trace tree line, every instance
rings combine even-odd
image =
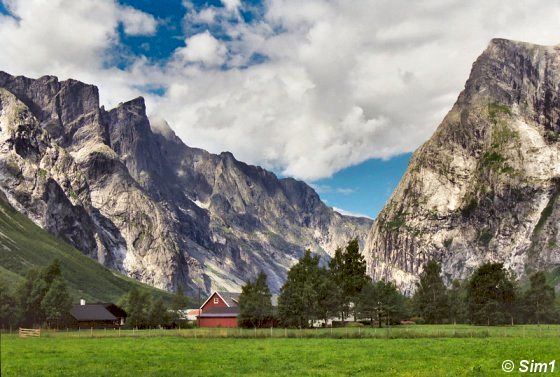
[[[301,258],[288,272],[286,281],[281,289],[277,307],[273,307],[266,276],[262,271],[256,279],[245,284],[239,298],[239,325],[247,327],[267,327],[274,325],[302,328],[312,326],[314,322],[321,321],[326,324],[329,319],[336,318],[335,324],[344,324],[350,317],[355,321],[378,326],[397,324],[406,318],[418,323],[467,323],[481,325],[491,325],[525,323],[556,323],[560,321],[560,311],[554,288],[547,282],[546,273],[539,271],[530,275],[527,287],[520,287],[514,275],[500,263],[486,263],[477,268],[469,279],[452,281],[448,288],[444,282],[440,265],[435,261],[429,261],[424,265],[412,297],[405,297],[393,282],[371,280],[366,273],[366,264],[357,240],[351,240],[344,249],[339,248],[327,264],[321,264],[320,257],[307,250]],[[72,305],[72,298],[62,274],[59,261],[55,260],[44,268],[31,268],[21,283],[12,291],[4,281],[0,280],[0,324],[3,328],[40,325],[50,327],[65,327],[73,322],[69,314]],[[127,313],[127,326],[142,328],[163,326],[172,327],[178,324],[177,310],[187,308],[188,300],[180,288],[170,301],[154,296],[146,290],[133,288],[117,302]]]
[[[134,328],[154,328],[159,327],[170,328],[180,326],[186,326],[178,316],[178,312],[186,308],[189,303],[188,297],[183,294],[183,290],[179,288],[172,298],[170,303],[160,297],[156,297],[146,290],[133,288],[118,301],[118,305],[124,309],[127,313],[126,326]]]
[[[59,327],[69,322],[70,316],[69,312],[72,306],[72,300],[66,283],[62,276],[59,260],[54,260],[51,264],[43,268],[33,268],[28,271],[23,281],[11,292],[5,281],[0,280],[0,325],[5,328],[19,326],[29,327],[38,324],[45,324],[50,327]]]
[[[55,260],[43,268],[33,268],[28,271],[23,281],[12,290],[4,280],[0,278],[0,327],[6,328],[42,326],[52,328],[59,328],[73,325],[74,321],[70,314],[73,303],[73,299],[69,291],[67,283],[63,278],[59,260]],[[189,301],[180,288],[170,300],[165,301],[160,296],[156,297],[146,290],[134,288],[122,296],[118,303],[127,313],[126,326],[142,328],[153,327],[169,327],[176,326],[179,321],[177,314],[178,310],[185,309]]]
[[[308,250],[288,272],[287,279],[280,292],[277,308],[273,308],[266,276],[262,271],[256,279],[245,284],[239,299],[240,313],[239,320],[242,327],[265,327],[275,324],[288,327],[309,327],[319,320],[325,325],[329,319],[338,318],[337,324],[343,325],[349,317],[362,323],[379,326],[397,324],[406,319],[419,323],[467,323],[479,325],[490,325],[524,323],[555,323],[560,321],[560,312],[554,289],[547,281],[545,273],[540,271],[530,275],[528,287],[520,288],[513,274],[506,270],[502,263],[484,263],[466,281],[454,280],[449,287],[445,285],[440,265],[435,261],[428,261],[424,266],[412,297],[405,297],[393,282],[371,280],[366,273],[366,264],[357,240],[351,240],[344,249],[337,249],[333,257],[326,265],[322,265],[319,257]]]

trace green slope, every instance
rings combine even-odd
[[[168,300],[171,296],[169,293],[150,287],[109,269],[83,254],[67,243],[54,237],[36,225],[29,219],[12,208],[0,192],[0,278],[7,281],[9,286],[13,288],[22,280],[28,270],[33,267],[42,267],[47,265],[56,258],[60,259],[62,273],[69,285],[70,290],[75,299],[84,298],[89,301],[115,302],[122,295],[134,287],[148,289],[154,294]]]

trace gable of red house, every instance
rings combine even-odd
[[[239,297],[239,293],[225,292],[214,292],[209,297],[200,307],[201,312],[198,317],[198,327],[237,327],[237,318],[239,314],[238,301]]]

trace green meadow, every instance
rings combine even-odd
[[[235,376],[239,375],[256,376],[270,375],[287,376],[505,376],[501,368],[503,360],[511,360],[517,364],[522,360],[534,360],[538,362],[560,361],[560,326],[543,326],[485,327],[457,326],[410,326],[386,329],[357,328],[305,330],[264,329],[260,330],[212,329],[117,331],[112,329],[48,332],[44,332],[40,338],[20,338],[14,334],[2,334],[1,345],[2,376]],[[552,374],[526,373],[530,375],[548,375]],[[518,371],[507,375],[522,375]],[[553,375],[560,374],[557,367]]]

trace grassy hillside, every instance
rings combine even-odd
[[[0,195],[0,278],[8,281],[8,286],[15,287],[30,268],[46,266],[56,258],[60,259],[62,272],[69,285],[70,290],[75,299],[84,298],[89,301],[117,301],[119,297],[134,287],[144,288],[149,290],[156,295],[166,298],[171,297],[169,293],[150,287],[104,267],[67,243],[56,238],[36,225],[30,220],[12,208],[2,195]]]

